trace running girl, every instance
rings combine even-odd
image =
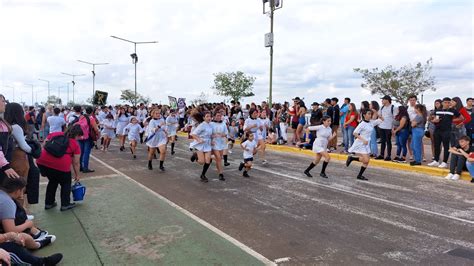
[[[222,120],[223,117],[221,112],[217,111],[215,114],[214,120],[211,124],[212,130],[212,152],[214,156],[216,161],[216,165],[219,176],[219,180],[224,181],[225,179],[223,173],[222,159],[224,155],[224,151],[226,148],[226,140],[228,132],[227,126]]]
[[[124,146],[126,134],[125,135],[124,128],[128,125],[129,121],[129,116],[124,107],[120,107],[115,119],[116,119],[116,134],[118,135],[120,147],[120,151],[124,151]]]
[[[140,134],[144,131],[139,122],[137,118],[138,117],[132,116],[130,120],[130,123],[124,128],[124,132],[129,134],[128,135],[128,139],[130,143],[130,149],[134,160],[135,158],[136,160],[136,156],[135,153],[137,144],[140,140]]]
[[[248,172],[251,169],[253,160],[253,156],[256,154],[257,150],[257,144],[254,139],[254,134],[249,133],[248,131],[245,135],[246,140],[241,144],[241,146],[243,150],[243,155],[244,161],[240,163],[239,167],[239,171],[241,171],[245,168],[244,172],[243,173],[243,177],[249,177]]]
[[[268,134],[268,130],[271,126],[271,121],[267,118],[267,114],[266,110],[262,110],[261,114],[259,119],[257,119],[259,127],[257,132],[258,138],[257,142],[260,153],[260,156],[262,160],[262,164],[266,164],[267,162],[265,158],[266,158],[266,139]]]
[[[171,155],[174,155],[175,153],[174,149],[175,145],[176,138],[177,134],[177,130],[179,125],[179,120],[176,114],[176,110],[171,109],[170,111],[170,115],[166,118],[166,122],[168,133],[169,140],[171,143]]]
[[[152,160],[154,157],[157,149],[159,150],[160,158],[160,170],[163,171],[165,170],[164,166],[164,162],[166,153],[166,147],[168,140],[166,129],[166,124],[164,120],[161,115],[161,110],[155,108],[151,113],[152,118],[149,123],[147,127],[147,136],[146,144],[148,147],[148,169],[151,170],[153,169],[152,164]]]
[[[324,178],[328,178],[325,171],[330,160],[330,156],[326,149],[328,145],[331,140],[337,137],[337,132],[332,132],[331,125],[331,118],[328,116],[324,116],[322,119],[322,125],[315,126],[311,126],[306,129],[306,136],[309,136],[310,131],[316,131],[316,138],[313,143],[313,151],[315,154],[315,159],[310,165],[303,173],[308,177],[313,177],[310,173],[311,169],[313,169],[320,161],[323,156],[324,158],[323,164],[320,176]],[[309,141],[309,139],[306,140]]]
[[[351,155],[348,156],[346,163],[347,168],[351,163],[353,161],[360,161],[362,164],[360,171],[357,177],[357,179],[365,181],[369,180],[363,176],[363,174],[367,168],[370,161],[370,145],[369,145],[374,127],[381,123],[383,118],[381,117],[376,120],[369,120],[373,117],[373,112],[369,109],[364,109],[362,116],[363,120],[357,127],[354,131],[354,136],[356,139],[353,144],[349,149],[349,153],[357,153],[361,155],[358,157]]]
[[[212,148],[211,144],[211,140],[213,132],[212,126],[210,125],[211,119],[211,114],[207,111],[201,112],[197,112],[193,113],[193,120],[200,124],[196,128],[192,130],[191,135],[194,140],[189,147],[196,149],[196,153],[192,155],[191,161],[195,162],[196,156],[199,164],[203,165],[203,169],[200,178],[202,182],[208,182],[208,178],[206,177],[206,173],[210,166],[211,162],[211,152]]]
[[[236,125],[236,121],[232,119],[231,124],[229,127],[228,142],[228,151],[231,155],[233,147],[233,146],[235,143],[235,139],[238,137],[239,133],[239,129]]]
[[[102,129],[101,136],[103,137],[104,141],[102,149],[104,151],[108,151],[109,146],[112,138],[115,138],[115,131],[114,133],[115,127],[115,123],[113,115],[109,113],[102,122]]]

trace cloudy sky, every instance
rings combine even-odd
[[[134,71],[130,55],[133,51],[133,45],[109,37],[113,35],[136,41],[159,41],[159,44],[138,45],[138,92],[148,96],[155,102],[167,102],[167,95],[194,99],[204,91],[212,101],[224,100],[210,89],[213,83],[213,73],[240,70],[257,78],[254,87],[255,97],[249,98],[244,102],[265,100],[268,96],[269,50],[264,47],[264,34],[270,30],[270,18],[262,14],[262,0],[225,1],[211,0],[188,1],[183,0],[127,1],[74,0],[66,1],[44,0],[0,0],[0,8],[1,92],[12,100],[14,89],[4,86],[15,86],[15,101],[22,99],[31,104],[31,88],[23,84],[34,83],[39,101],[45,101],[47,94],[46,84],[37,78],[51,80],[51,94],[57,95],[59,86],[62,99],[66,99],[67,83],[72,80],[59,72],[87,74],[76,78],[76,100],[83,101],[92,95],[92,80],[91,67],[76,61],[107,62],[111,64],[96,67],[96,88],[109,92],[111,103],[119,103],[120,89],[134,89]],[[431,102],[437,97],[458,95],[463,97],[474,96],[473,4],[471,0],[433,1],[422,0],[390,1],[285,0],[283,9],[277,11],[275,16],[274,101],[286,101],[297,95],[311,102],[334,96],[341,98],[348,96],[357,101],[378,98],[360,88],[361,77],[351,70],[356,67],[368,68],[411,64],[433,58],[437,91],[425,93],[425,102]]]

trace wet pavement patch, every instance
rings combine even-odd
[[[463,258],[467,259],[472,260],[474,261],[474,250],[461,248],[457,248],[447,252],[449,255]]]

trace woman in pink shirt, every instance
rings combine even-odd
[[[50,209],[56,206],[55,196],[58,185],[61,185],[61,211],[65,211],[74,208],[75,204],[70,202],[71,186],[71,164],[73,169],[75,182],[80,180],[79,173],[81,148],[76,140],[84,134],[79,124],[75,124],[64,133],[62,132],[55,132],[48,135],[47,141],[51,141],[54,137],[56,142],[61,136],[65,136],[69,139],[68,144],[65,154],[61,157],[57,157],[49,153],[45,148],[42,152],[41,157],[37,160],[37,164],[43,176],[46,176],[49,180],[46,191],[45,205],[45,209]]]

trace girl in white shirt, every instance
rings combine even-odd
[[[239,167],[239,171],[241,171],[245,168],[244,172],[243,173],[243,177],[249,177],[248,172],[252,168],[253,162],[253,158],[257,151],[257,144],[254,138],[254,134],[249,133],[251,132],[246,132],[245,135],[245,139],[246,139],[241,145],[241,146],[243,150],[243,155],[244,161],[240,163]]]
[[[226,140],[228,132],[227,126],[222,119],[223,117],[221,111],[215,111],[214,121],[210,123],[212,130],[212,139],[211,143],[212,147],[212,152],[215,158],[217,170],[219,175],[219,179],[223,182],[225,179],[223,174],[222,159],[224,155],[224,151],[227,147]]]
[[[266,158],[266,139],[268,134],[268,130],[271,126],[271,122],[267,117],[267,115],[266,110],[262,110],[260,117],[260,118],[257,119],[258,123],[258,129],[257,133],[258,137],[258,145],[260,153],[260,156],[262,160],[262,164],[266,164],[267,163]]]
[[[140,140],[140,135],[143,131],[143,129],[139,123],[139,122],[137,118],[138,117],[132,116],[130,120],[130,123],[124,128],[124,132],[128,133],[128,139],[130,142],[130,149],[134,160],[136,157],[135,153],[137,144]]]
[[[115,138],[115,131],[114,133],[115,127],[115,123],[113,115],[110,113],[106,115],[105,119],[101,122],[102,126],[101,136],[104,138],[104,141],[102,149],[104,151],[108,151],[109,146],[112,138]]]
[[[322,119],[322,125],[314,126],[307,127],[306,132],[307,139],[308,138],[310,131],[316,131],[316,138],[313,144],[313,151],[315,154],[315,159],[310,165],[304,172],[305,176],[312,177],[310,171],[319,163],[322,157],[324,157],[323,165],[320,174],[320,176],[324,178],[328,178],[325,172],[327,166],[330,160],[330,156],[327,150],[328,143],[333,139],[337,137],[337,132],[332,132],[331,125],[331,118],[328,116],[324,116]]]
[[[54,108],[53,113],[54,111],[54,115],[47,118],[47,122],[49,125],[49,132],[51,133],[58,132],[62,132],[63,130],[63,126],[66,124],[65,121],[64,117],[60,116],[61,110],[58,108]]]
[[[166,118],[166,122],[168,133],[169,140],[171,143],[171,154],[174,155],[175,153],[174,149],[175,145],[176,138],[178,126],[179,126],[179,122],[178,118],[176,114],[176,111],[172,109],[171,111],[170,109],[170,115]]]

